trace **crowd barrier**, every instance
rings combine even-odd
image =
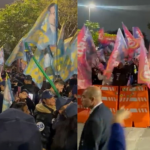
[[[149,108],[149,102],[148,91],[147,87],[143,85],[143,86],[132,87],[126,86],[119,87],[115,86],[97,86],[101,89],[102,93],[102,100],[105,105],[110,109],[113,114],[115,114],[117,110],[124,106],[125,108],[126,109],[131,111],[132,115],[130,119],[125,120],[124,125],[126,127],[133,127],[131,126],[138,127],[148,127],[150,123]],[[81,102],[81,97],[84,90],[80,90],[82,89],[78,90],[78,122],[84,123],[87,119],[89,115],[90,110],[88,109],[83,108]]]
[[[124,125],[126,127],[133,127],[131,126],[138,127],[148,127],[149,125],[149,120],[150,122],[149,115],[149,104],[148,91],[147,87],[143,85],[144,86],[131,87],[133,88],[124,86],[120,87],[119,102],[119,108],[121,108],[123,106],[132,113],[132,117],[131,115],[130,119],[125,120]]]
[[[97,86],[101,89],[102,93],[102,100],[104,104],[108,107],[113,114],[115,114],[117,110],[118,106],[118,87],[116,86],[117,87],[111,86],[103,86],[95,85]],[[89,109],[83,108],[81,101],[81,97],[84,90],[83,89],[79,89],[78,92],[78,122],[83,123],[85,122],[89,115],[90,110]]]

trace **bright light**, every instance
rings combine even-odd
[[[91,8],[95,8],[96,7],[95,4],[91,4],[87,7]]]

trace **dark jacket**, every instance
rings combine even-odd
[[[4,94],[0,93],[0,114],[2,112],[3,102],[3,95]]]
[[[108,146],[108,150],[126,150],[126,145],[124,131],[123,127],[119,124],[118,123],[114,123],[111,128],[111,134]]]
[[[94,110],[90,115],[88,119],[85,124],[81,137],[80,141],[79,150],[107,150],[108,146],[108,143],[110,135],[111,124],[112,118],[112,114],[108,108],[102,103],[97,107]]]
[[[26,84],[24,85],[23,85],[21,89],[24,90],[22,89],[26,89],[30,92],[28,93],[32,93],[33,95],[33,101],[35,104],[35,105],[39,103],[38,95],[38,91],[39,89],[35,86],[32,84]]]
[[[51,145],[54,132],[53,131],[52,126],[52,122],[54,117],[53,117],[54,115],[53,114],[55,110],[55,108],[49,108],[41,103],[41,104],[36,105],[36,107],[34,115],[36,123],[39,128],[39,130],[41,133],[41,139],[43,147],[44,148],[47,150],[49,150]]]
[[[59,125],[60,123],[66,119],[64,116],[65,115],[58,114],[58,115],[55,121],[54,121],[52,126],[55,131],[56,129]]]
[[[52,148],[52,150],[77,150],[77,132],[71,132],[68,139],[67,140],[66,145],[65,143],[65,148]]]
[[[35,108],[35,106],[33,102],[30,98],[27,98],[26,101],[28,108],[31,114],[33,115]]]

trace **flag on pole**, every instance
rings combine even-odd
[[[97,52],[90,32],[84,25],[83,27],[79,33],[78,35],[77,44],[78,49],[77,53],[78,59],[78,87],[82,89],[86,88],[91,85],[92,85],[92,65],[98,64],[97,63],[96,59],[98,58]]]
[[[11,64],[15,61],[19,59],[24,59],[22,60],[27,61],[25,49],[24,44],[24,37],[23,37],[16,46],[9,57],[6,61],[5,63],[7,66],[11,66]]]
[[[138,82],[139,84],[143,83],[148,85],[150,88],[149,84],[150,86],[150,71],[149,62],[147,58],[145,44],[144,46],[144,42],[142,39],[141,41],[140,50],[141,48],[139,60],[138,77]]]
[[[34,43],[32,44],[36,45],[38,50],[43,50],[48,46],[56,46],[57,42],[57,37],[58,19],[58,7],[57,0],[54,0],[42,13],[37,20],[33,27],[29,32],[26,37],[25,42],[30,43]]]
[[[65,53],[64,58],[63,64],[62,66],[59,74],[64,81],[68,80],[73,74],[77,74],[77,36],[76,33],[69,45],[66,51],[66,55]]]
[[[143,40],[144,37],[141,31],[138,27],[133,27],[132,29],[134,38],[139,39],[137,38],[142,38]]]
[[[5,84],[4,95],[3,102],[2,111],[4,111],[8,109],[11,105],[14,100],[13,94],[11,88],[11,83],[9,78],[7,74]]]
[[[41,88],[43,84],[43,74],[35,63],[33,59],[32,57],[27,67],[24,71],[24,74],[27,75],[31,75],[33,80],[38,87]],[[44,51],[41,51],[37,49],[34,54],[35,58],[39,63],[42,68],[44,69]]]
[[[118,29],[116,40],[115,44],[114,49],[111,54],[108,61],[106,71],[105,69],[104,75],[109,79],[110,79],[112,72],[115,66],[116,67],[119,63],[120,62],[124,61],[124,59],[128,54],[127,46],[124,38],[120,29]]]
[[[140,44],[138,40],[133,37],[133,36],[125,25],[122,23],[123,28],[125,35],[128,47],[130,47],[128,48],[134,50],[138,48],[139,48]]]

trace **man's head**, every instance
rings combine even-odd
[[[65,84],[63,80],[59,79],[57,79],[54,83],[59,93],[61,93],[63,91],[64,87]]]
[[[5,81],[1,81],[3,82],[0,82],[0,85],[1,91],[4,91],[5,87]]]
[[[14,108],[22,111],[27,114],[30,114],[30,112],[26,103],[24,102],[16,102],[10,107],[13,108]]]
[[[56,12],[55,8],[55,4],[54,3],[52,4],[48,7],[48,11],[50,12],[49,18],[49,22],[50,24],[55,25],[56,14],[55,10]]]
[[[43,104],[44,104],[48,106],[55,106],[56,104],[56,102],[53,94],[49,91],[44,91],[42,94],[42,100]]]
[[[29,92],[27,91],[29,90],[23,89],[21,93],[19,93],[19,97],[21,100],[25,100],[28,96]]]
[[[12,82],[13,85],[16,86],[18,85],[18,80],[16,79],[15,78]]]
[[[30,75],[26,75],[28,76],[25,76],[24,81],[25,84],[32,84],[32,77]]]
[[[102,101],[101,98],[101,92],[100,88],[99,88],[95,86],[90,86],[92,87],[89,87],[85,90],[84,91],[82,95],[82,98],[81,99],[83,107],[87,107],[92,109],[92,108],[98,104],[98,103]]]

